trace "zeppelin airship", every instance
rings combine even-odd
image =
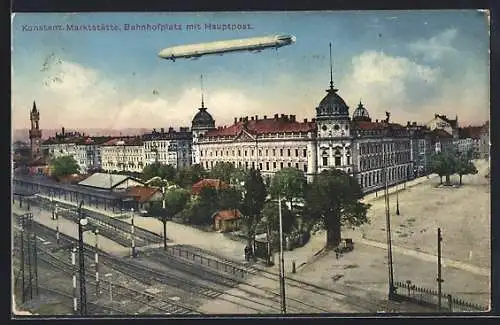
[[[276,35],[274,36],[269,36],[239,39],[219,41],[210,42],[176,46],[163,49],[158,53],[159,57],[174,61],[177,59],[188,58],[196,59],[205,55],[212,55],[217,54],[221,55],[228,52],[244,51],[259,52],[264,49],[271,48],[277,48],[293,44],[296,40],[295,36],[291,35]]]

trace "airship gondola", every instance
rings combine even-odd
[[[189,58],[198,58],[205,55],[210,55],[217,54],[221,55],[225,53],[241,51],[260,52],[264,49],[271,48],[277,48],[293,44],[296,40],[295,36],[291,35],[278,35],[274,36],[270,36],[241,39],[218,41],[185,45],[174,46],[163,49],[158,53],[159,57],[169,60],[175,61],[176,59]]]

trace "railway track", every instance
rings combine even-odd
[[[88,218],[90,226],[99,229],[100,234],[126,247],[131,245],[131,225],[126,222],[106,216],[101,215],[88,210],[83,207],[82,209],[84,215]],[[134,236],[137,247],[146,246],[163,242],[163,237],[146,229],[135,226],[134,229]],[[61,203],[57,205],[64,208],[57,213],[66,219],[77,223],[79,219],[77,208],[68,204]],[[41,208],[51,212],[52,205],[48,199],[39,197],[36,202]]]
[[[328,289],[305,281],[285,276],[286,284],[289,287],[306,290],[314,294],[322,296],[326,298],[344,302],[348,304],[356,307],[365,312],[378,312],[387,309],[387,302],[364,298],[364,295],[369,294],[369,292],[343,285],[337,285],[344,290]],[[238,278],[234,280],[244,282],[246,276],[256,276],[274,280],[278,280],[279,275],[273,272],[260,268],[255,267],[249,264],[244,264],[225,258],[216,255],[211,252],[192,246],[181,246],[177,249],[189,250],[203,256],[206,259],[211,259],[214,261],[210,264],[203,265],[205,268],[214,267],[218,264],[215,261],[229,267],[226,269],[235,269],[234,274],[243,274]],[[174,250],[166,250],[170,254],[175,254]],[[189,253],[184,255],[188,259]],[[182,257],[182,253],[178,255]]]
[[[201,314],[191,306],[187,306],[156,294],[142,292],[120,285],[116,283],[112,283],[113,291],[113,295],[125,297],[135,303],[140,303],[147,306],[151,309],[167,314]],[[50,249],[40,248],[38,256],[41,261],[48,263],[53,267],[58,269],[68,274],[73,274],[73,267],[69,261],[64,261],[53,255]],[[125,266],[127,262],[108,254],[101,250],[99,250],[100,259],[101,263],[112,269],[120,271],[125,275],[130,276],[129,269]],[[46,237],[50,236],[54,237],[54,230],[38,223],[34,221],[33,226],[35,232],[42,234]],[[61,247],[65,247],[69,249],[71,247],[76,246],[76,241],[72,238],[66,235],[62,235],[60,239],[62,243]],[[89,259],[86,265],[90,265],[94,256],[95,248],[85,244],[84,249],[85,256]],[[144,283],[151,285],[153,282],[147,280],[147,273],[142,272],[141,274],[137,273],[132,277]],[[88,278],[87,283],[94,285],[90,287],[92,291],[95,287],[95,281]],[[109,281],[101,280],[100,283],[104,286],[109,286]],[[96,270],[86,267],[87,274],[91,274]],[[115,267],[118,261],[121,263],[121,267]]]
[[[97,224],[102,224],[127,234],[130,234],[131,228],[131,224],[127,222],[114,218],[107,216],[101,214],[85,208],[85,206],[82,206],[82,211],[89,219],[94,221]],[[139,238],[145,242],[145,245],[160,243],[163,241],[163,237],[159,234],[153,232],[149,230],[136,226],[135,227],[135,234],[136,238]],[[66,208],[69,211],[77,215],[77,208],[73,205],[61,202],[58,202],[58,206]],[[38,197],[38,201],[39,200],[45,201],[44,207],[51,209],[50,201],[46,198]]]

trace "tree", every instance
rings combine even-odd
[[[72,155],[68,155],[52,159],[51,164],[50,162],[52,175],[56,178],[58,178],[78,173],[79,171],[79,167],[77,162]]]
[[[174,179],[176,172],[175,168],[173,166],[164,164],[157,162],[154,163],[149,165],[147,165],[143,168],[142,175],[143,180],[147,181],[154,177],[158,177],[161,179],[165,179],[169,181],[171,181]]]
[[[166,227],[167,221],[180,212],[184,209],[188,202],[191,194],[187,191],[182,189],[174,189],[166,193],[164,198],[165,202],[165,210],[163,207],[163,202],[158,201],[153,203],[149,211],[148,211],[150,215],[159,219],[163,224],[163,231],[164,249],[166,250],[167,244]]]
[[[312,183],[308,188],[306,195],[306,211],[312,217],[321,220],[327,232],[326,249],[335,247],[340,243],[341,237],[341,224],[347,224],[354,226],[358,226],[368,222],[367,215],[367,211],[371,205],[359,202],[363,195],[361,188],[357,180],[348,174],[340,170],[334,169],[329,169],[323,171],[315,177]]]
[[[477,174],[478,172],[477,168],[475,166],[471,160],[469,159],[467,155],[462,155],[457,158],[456,163],[456,172],[459,176],[460,180],[460,185],[462,185],[462,176],[464,175],[473,174]]]
[[[272,197],[276,199],[280,197],[287,200],[292,208],[293,210],[293,201],[299,198],[304,198],[305,190],[307,183],[306,179],[303,172],[298,169],[294,168],[284,168],[277,172],[273,178],[271,182],[270,189],[270,193]]]
[[[271,229],[278,230],[279,228],[279,203],[275,201],[268,201],[263,205],[262,215],[262,219],[263,223],[267,223]],[[293,228],[294,218],[291,212],[285,204],[281,204],[282,219],[283,227],[283,233],[290,233]]]
[[[239,189],[233,187],[231,188],[223,188],[218,190],[217,197],[217,205],[218,209],[239,209],[241,205],[241,201],[242,197],[241,192]]]
[[[229,184],[231,181],[231,177],[235,170],[235,168],[232,163],[226,162],[217,162],[214,167],[210,170],[209,175],[210,177],[215,179],[219,179]]]
[[[440,152],[432,156],[431,163],[431,173],[437,173],[440,177],[440,184],[442,184],[442,177],[444,176],[446,177],[445,182],[448,186],[450,182],[450,175],[454,174],[456,170],[456,159],[454,155],[448,152]]]
[[[176,176],[175,174],[174,182],[180,186],[185,188],[189,188],[195,183],[204,178],[207,174],[203,167],[199,164],[195,164],[178,170]]]
[[[262,210],[267,194],[266,188],[259,170],[251,168],[243,185],[243,189],[244,197],[243,197],[241,209],[243,213],[243,218],[247,228],[248,246],[251,247],[255,236],[255,227],[259,220],[260,219]]]

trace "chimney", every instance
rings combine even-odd
[[[274,117],[274,119],[278,119],[278,114],[275,114]]]
[[[413,122],[413,126],[416,126],[417,124],[417,122]]]
[[[378,123],[378,119],[377,118],[375,123]]]
[[[296,120],[296,116],[294,115],[290,115],[290,120],[293,122],[297,121]]]
[[[156,129],[154,128],[152,132],[152,133],[156,133]]]
[[[242,122],[243,118],[241,116],[239,119],[239,122]]]
[[[245,122],[248,122],[248,116],[245,116],[244,119]]]
[[[251,116],[251,120],[253,121],[254,120],[254,116]]]
[[[304,123],[308,123],[308,119],[306,117],[304,120]]]
[[[258,115],[255,115],[255,119],[257,122],[258,119]]]
[[[63,126],[62,129],[62,136],[65,136],[65,130]]]
[[[174,131],[173,127],[169,127],[168,133],[172,133]]]
[[[410,121],[407,121],[407,126],[410,126]]]
[[[285,114],[281,114],[281,119],[286,119],[286,115]]]
[[[264,115],[264,119],[266,120],[267,119],[267,115]]]
[[[237,124],[238,121],[236,116],[234,119],[234,124]]]
[[[164,128],[161,128],[161,132],[163,135],[164,132]]]

